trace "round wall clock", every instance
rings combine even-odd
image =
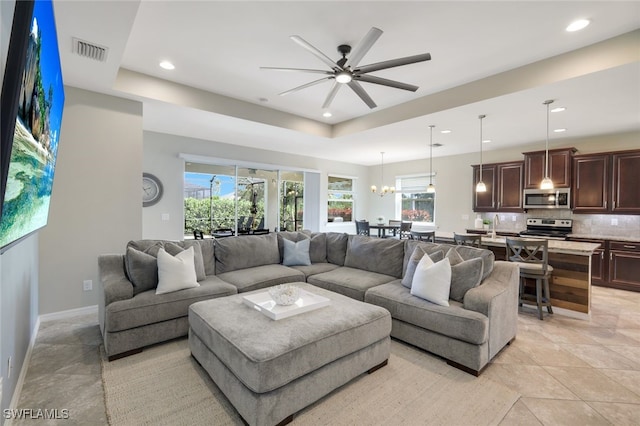
[[[163,194],[163,187],[161,181],[155,176],[149,173],[143,173],[142,182],[142,191],[143,207],[151,206],[157,203],[161,198]]]

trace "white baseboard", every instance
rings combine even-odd
[[[76,316],[94,314],[98,315],[98,305],[91,305],[93,306],[88,306],[74,309],[45,314],[39,316],[40,322],[45,322],[62,319],[72,318]]]
[[[38,318],[31,333],[31,337],[29,343],[16,385],[10,404],[9,409],[13,410],[17,409],[22,389],[27,373],[28,368],[38,332],[40,324],[40,318]],[[4,426],[12,426],[12,419],[10,418],[5,421]]]

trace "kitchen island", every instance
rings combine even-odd
[[[550,285],[551,301],[555,312],[573,317],[586,319],[590,316],[591,308],[591,257],[594,251],[598,248],[599,244],[583,242],[555,240],[549,240],[549,263],[554,269]],[[482,246],[494,251],[496,260],[506,260],[506,237],[500,236],[491,239],[491,236],[482,236]],[[453,233],[436,231],[436,241],[444,242],[453,241]]]

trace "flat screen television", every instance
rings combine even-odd
[[[16,0],[1,94],[0,144],[0,252],[47,225],[64,103],[64,90],[52,0]]]

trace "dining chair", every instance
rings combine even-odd
[[[399,237],[401,239],[410,239],[411,237],[411,232],[412,222],[401,222],[400,226]]]
[[[357,235],[371,236],[370,235],[370,229],[369,222],[365,220],[356,220],[356,231]]]
[[[193,231],[194,239],[204,239],[203,231],[199,230],[200,229],[196,229]]]
[[[548,240],[542,239],[512,238],[508,237],[506,238],[507,260],[518,264],[520,268],[520,294],[519,303],[521,307],[523,303],[530,304],[534,304],[537,306],[539,319],[543,321],[543,314],[542,307],[546,306],[549,314],[553,314],[549,286],[549,281],[552,276],[553,267],[548,264]],[[535,296],[525,292],[526,282],[527,279],[535,280]]]
[[[454,232],[454,242],[458,245],[466,245],[480,248],[481,244],[481,240],[482,234],[458,234]]]
[[[392,228],[388,230],[392,232],[389,234],[385,234],[386,239],[387,238],[394,238],[399,236],[399,232],[402,221],[400,220],[389,220],[387,224],[391,227],[398,227],[396,228]]]

